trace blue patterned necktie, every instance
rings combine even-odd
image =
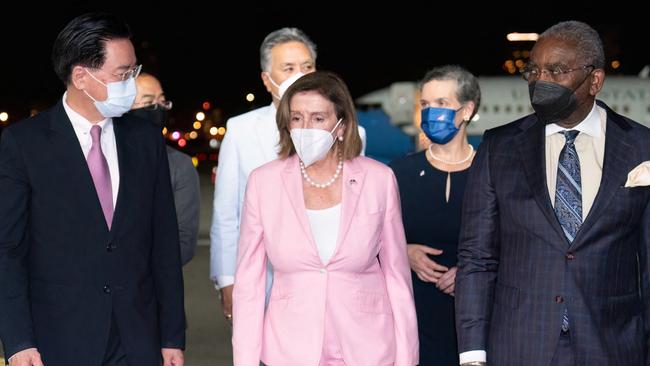
[[[579,131],[571,130],[563,132],[566,141],[559,157],[556,186],[555,203],[555,212],[564,233],[570,245],[573,241],[582,223],[582,198],[581,179],[579,158],[574,143]],[[569,328],[568,309],[565,307],[562,320],[562,330],[566,332]]]

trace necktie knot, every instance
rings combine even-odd
[[[581,131],[573,130],[564,130],[563,133],[565,137],[566,141],[566,144],[573,144],[575,140],[580,132]]]
[[[92,125],[90,132],[93,144],[99,143],[101,138],[101,134],[102,128],[98,125],[94,125],[93,127]]]

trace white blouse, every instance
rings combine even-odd
[[[312,231],[322,263],[326,265],[329,261],[334,253],[336,246],[339,228],[341,208],[341,204],[340,203],[332,207],[320,210],[311,210],[307,209],[307,213]]]

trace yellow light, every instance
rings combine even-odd
[[[195,131],[193,131],[189,133],[189,138],[192,139],[192,140],[197,138],[198,137],[198,133]]]
[[[211,127],[209,131],[210,135],[214,136],[217,135],[218,131],[218,128],[213,126],[214,127]]]
[[[197,130],[201,128],[202,125],[200,121],[195,121],[193,124],[193,128]]]
[[[165,127],[163,127],[162,132],[163,135],[166,135],[168,133],[168,129]]]
[[[515,66],[518,68],[523,68],[525,64],[523,60],[519,59],[515,61]]]
[[[205,118],[205,114],[202,112],[198,112],[196,115],[196,120],[201,121],[203,121]]]
[[[249,93],[246,95],[246,99],[249,103],[250,102],[254,101],[255,97],[253,93]]]
[[[611,65],[613,69],[618,69],[620,66],[620,61],[616,60],[615,60],[611,62]]]
[[[521,33],[515,32],[507,34],[507,40],[512,42],[517,41],[537,41],[538,37],[540,36],[536,33]]]
[[[222,127],[219,127],[217,133],[220,135],[224,135],[226,132],[226,128]]]
[[[7,112],[1,112],[0,115],[0,121],[2,122],[6,122],[8,120],[9,116]]]
[[[192,158],[192,162],[194,167],[196,168],[198,166],[199,162],[198,158],[195,156],[193,157]]]

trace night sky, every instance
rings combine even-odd
[[[169,5],[151,1],[111,2],[91,2],[69,1],[49,10],[34,6],[10,11],[3,9],[0,22],[0,110],[9,110],[13,119],[28,115],[30,108],[41,109],[56,102],[64,90],[51,68],[49,57],[53,40],[66,23],[79,14],[94,10],[110,11],[124,16],[132,28],[137,55],[145,70],[159,76],[178,118],[198,109],[204,100],[222,108],[225,118],[271,102],[260,80],[259,44],[270,31],[286,26],[295,26],[305,31],[318,46],[317,68],[338,72],[346,81],[354,97],[388,86],[394,81],[417,80],[431,67],[448,63],[461,64],[477,75],[507,75],[501,66],[515,48],[527,49],[526,45],[508,43],[504,36],[509,32],[540,32],[558,21],[572,19],[585,21],[597,29],[604,39],[608,60],[620,59],[621,67],[608,73],[637,74],[643,66],[650,63],[647,21],[638,10],[638,6],[622,6],[618,0],[616,9],[594,8],[594,2],[503,2],[478,6],[459,1],[441,3],[437,1],[421,2],[398,0],[388,7],[380,7],[373,3],[355,3],[354,7],[364,7],[363,11],[349,9],[351,1],[271,2],[217,1],[208,7],[204,2],[185,0]],[[258,97],[253,104],[245,102],[244,96],[251,91]]]

